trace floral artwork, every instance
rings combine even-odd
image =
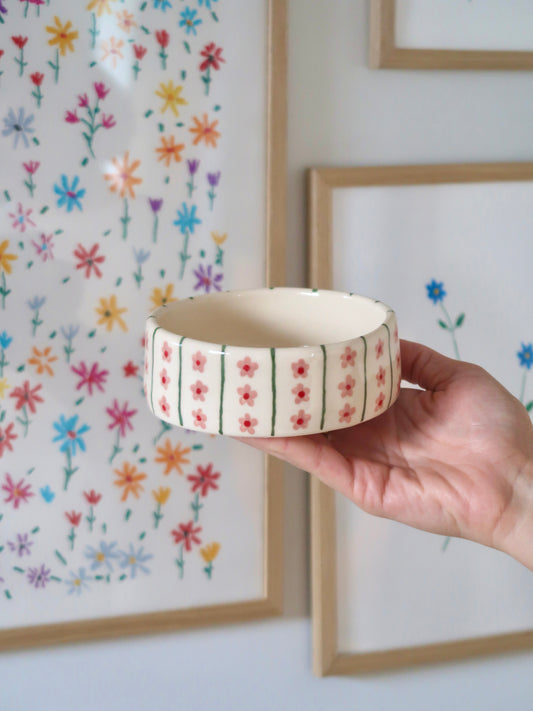
[[[256,208],[243,216],[241,191],[251,185],[250,156],[260,156],[266,133],[234,143],[243,108],[229,97],[243,93],[235,74],[247,63],[232,28],[242,13],[235,0],[69,0],[14,1],[0,5],[0,89],[3,99],[0,114],[0,602],[2,627],[120,614],[116,601],[127,597],[125,612],[147,612],[212,603],[234,600],[238,557],[245,572],[261,554],[262,521],[253,515],[239,516],[243,506],[262,507],[263,489],[250,481],[250,492],[235,496],[236,483],[251,477],[250,462],[233,463],[234,443],[171,427],[148,412],[143,389],[145,319],[152,310],[182,298],[263,281],[264,230]],[[196,416],[201,430],[206,387],[202,382],[203,356],[197,353]],[[263,72],[266,49],[265,16],[254,10],[265,44],[257,52],[255,72]],[[231,245],[239,223],[249,251],[242,259]],[[250,408],[257,393],[243,381],[242,402]],[[257,364],[245,361],[240,366],[245,381],[252,377]],[[264,200],[262,181],[258,182],[251,202]],[[170,369],[161,374],[163,386],[176,376]],[[251,431],[255,420],[247,414],[242,424]],[[258,74],[257,91],[263,93],[262,74]],[[162,396],[161,409],[171,406]]]

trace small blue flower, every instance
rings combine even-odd
[[[202,6],[204,2],[207,9],[210,10],[212,6],[211,7],[211,2],[216,2],[219,0],[198,0],[198,3],[200,7]]]
[[[161,9],[165,13],[167,8],[171,8],[172,6],[171,2],[168,0],[153,0],[153,3],[154,9]]]
[[[54,184],[54,192],[60,196],[57,202],[57,207],[67,206],[67,212],[71,212],[75,206],[82,212],[82,206],[80,200],[84,197],[86,190],[82,189],[77,190],[79,182],[79,177],[75,175],[70,186],[66,174],[61,174],[61,186]]]
[[[151,554],[143,553],[144,548],[142,545],[136,552],[132,543],[129,547],[129,552],[120,551],[120,553],[123,557],[119,564],[121,568],[125,568],[130,567],[130,573],[132,578],[135,578],[137,567],[146,574],[150,574],[150,570],[142,564],[154,557]]]
[[[203,21],[195,16],[197,16],[197,10],[186,7],[185,10],[180,13],[180,17],[182,18],[179,23],[179,27],[183,27],[186,29],[186,33],[188,36],[192,32],[196,37],[197,33],[196,28]]]
[[[27,304],[30,309],[38,311],[44,304],[46,301],[46,297],[40,297],[36,296],[31,300],[27,300]]]
[[[520,362],[520,366],[529,369],[533,366],[533,344],[527,344],[522,343],[522,347],[521,351],[517,352],[518,357]]]
[[[12,108],[9,109],[8,116],[3,119],[5,127],[2,132],[2,135],[7,136],[14,134],[14,139],[13,148],[16,150],[20,137],[27,149],[29,146],[28,134],[34,133],[35,129],[30,126],[34,119],[34,115],[32,113],[25,117],[25,110],[21,106],[17,116]]]
[[[39,490],[41,495],[46,503],[50,503],[54,500],[55,496],[55,493],[51,490],[49,485],[47,485]]]
[[[87,425],[83,425],[80,429],[76,430],[78,415],[75,415],[67,420],[62,414],[58,422],[52,423],[58,434],[52,441],[55,442],[65,440],[59,450],[63,452],[70,452],[70,454],[75,455],[77,445],[82,451],[86,451],[86,446],[81,436],[91,428]]]
[[[72,340],[77,334],[79,330],[79,326],[71,325],[70,324],[67,328],[61,327],[61,332],[65,339],[68,340]]]
[[[140,266],[145,262],[147,261],[150,256],[151,253],[149,251],[145,251],[141,249],[137,250],[133,248],[135,259],[138,265]]]
[[[444,289],[443,282],[438,282],[433,279],[430,283],[426,285],[427,293],[428,298],[432,300],[436,304],[442,301],[446,295],[446,291]]]
[[[92,578],[87,576],[85,572],[85,568],[79,568],[78,573],[70,571],[70,579],[64,581],[70,588],[67,594],[75,594],[80,595],[83,589],[89,589],[88,581],[92,580]]]
[[[12,337],[9,337],[6,331],[3,331],[0,335],[0,347],[3,349],[7,349],[11,343],[13,339]]]
[[[196,224],[200,224],[203,222],[195,216],[197,207],[194,205],[190,208],[190,212],[185,202],[182,202],[182,211],[177,210],[178,219],[173,222],[180,230],[184,235],[187,231],[194,234]]]
[[[113,571],[113,566],[110,560],[118,559],[120,555],[119,551],[115,551],[114,548],[117,544],[117,542],[108,543],[101,541],[99,548],[95,548],[89,545],[86,546],[85,556],[88,560],[92,561],[90,566],[91,570],[96,570],[104,566],[111,572]]]

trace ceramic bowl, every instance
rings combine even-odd
[[[147,320],[145,346],[145,392],[150,409],[159,418],[171,424],[200,432],[243,437],[249,436],[266,437],[303,435],[345,428],[375,417],[392,405],[398,395],[401,377],[398,331],[394,312],[382,303],[359,295],[323,290],[275,288],[224,292],[192,297],[160,307]]]

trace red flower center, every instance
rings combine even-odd
[[[298,374],[301,375],[304,373],[304,369],[301,365],[298,369]]]
[[[302,390],[298,392],[298,396],[301,400],[302,399],[305,397],[305,392]]]
[[[74,431],[68,431],[67,434],[68,437],[72,439],[76,439],[76,432]]]

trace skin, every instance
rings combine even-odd
[[[424,389],[403,388],[396,403],[381,416],[353,427],[324,434],[283,438],[242,438],[241,441],[282,459],[316,476],[370,514],[396,520],[419,529],[443,535],[466,538],[503,551],[533,570],[533,426],[525,407],[481,367],[450,359],[420,344],[401,341],[402,379]]]

